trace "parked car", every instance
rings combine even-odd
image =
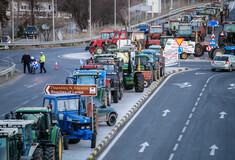
[[[96,105],[98,109],[98,121],[101,122],[105,122],[108,124],[106,125],[113,126],[116,124],[116,120],[118,116],[118,114],[115,109],[115,108],[104,105],[101,101],[98,100],[98,98],[94,98],[95,107]]]
[[[10,36],[1,36],[0,38],[0,42],[3,43],[11,43],[11,39]]]
[[[216,71],[216,69],[218,69],[227,70],[231,72],[234,68],[235,70],[235,56],[233,55],[217,55],[219,56],[215,56],[213,60],[211,62],[211,68],[212,72]]]
[[[31,36],[37,38],[38,34],[39,34],[38,31],[38,30],[36,26],[27,26],[24,31],[24,34],[25,38],[29,38]]]

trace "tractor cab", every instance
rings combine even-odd
[[[155,50],[157,54],[158,53],[161,54],[161,46],[159,45],[151,45],[150,47],[149,45],[149,49]]]
[[[220,37],[224,37],[224,41],[227,45],[232,46],[234,46],[235,44],[235,22],[223,22],[222,29],[221,34],[220,32]]]

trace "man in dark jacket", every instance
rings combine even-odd
[[[21,63],[24,64],[24,74],[26,71],[26,65],[28,69],[29,74],[31,72],[30,69],[30,63],[31,59],[30,54],[29,56],[27,51],[22,57]]]

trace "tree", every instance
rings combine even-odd
[[[6,14],[6,12],[8,8],[9,4],[8,0],[0,0],[0,22],[5,22],[3,21],[9,20]]]

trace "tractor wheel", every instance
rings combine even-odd
[[[153,81],[156,81],[157,79],[157,71],[155,70],[153,70]]]
[[[107,93],[107,105],[110,106],[111,106],[112,96],[111,92],[111,88],[109,86]]]
[[[135,85],[135,92],[143,92],[144,90],[144,77],[142,73],[137,73],[134,75]]]
[[[116,89],[113,93],[113,99],[114,103],[118,103],[119,97],[118,93],[118,89]]]
[[[162,67],[161,70],[160,76],[163,77],[165,74],[165,67]]]
[[[91,146],[91,148],[95,148],[96,146],[96,134],[94,133],[92,133]]]
[[[63,138],[64,150],[68,150],[69,149],[68,140],[68,136],[67,135],[63,135]]]
[[[94,53],[99,55],[104,53],[104,49],[101,47],[96,47],[95,51],[96,52]]]
[[[157,73],[156,72],[157,78],[158,79],[160,79],[160,66],[159,66],[156,71]]]
[[[55,160],[55,148],[53,147],[46,147],[45,149],[44,156],[44,160]]]
[[[217,49],[214,49],[213,54],[213,58],[218,55],[220,55],[224,54],[224,50],[219,48],[215,48]]]
[[[56,142],[55,147],[55,152],[56,160],[62,160],[62,138],[61,133],[59,129],[57,129],[56,139],[55,142]]]
[[[188,58],[188,54],[187,53],[183,53],[181,54],[180,55],[180,59],[187,59]]]
[[[211,69],[212,72],[215,72],[217,70],[215,69]]]
[[[151,84],[150,81],[151,80],[144,80],[144,88],[146,88]]]
[[[96,106],[93,108],[93,120],[92,121],[94,129],[93,127],[93,133],[98,134],[98,110]],[[89,127],[92,129],[92,126]]]
[[[107,49],[116,49],[117,47],[117,45],[115,44],[111,44],[107,46]]]
[[[116,118],[117,118],[115,114],[111,113],[108,118],[108,121],[106,122],[108,126],[114,126],[116,123]]]
[[[195,48],[195,52],[194,56],[197,57],[199,57],[203,55],[204,54],[204,50],[202,45],[199,43],[197,44],[196,44]]]
[[[132,90],[134,86],[133,85],[129,85],[124,87],[126,91],[127,90]]]
[[[76,144],[80,142],[80,139],[70,139],[69,142],[69,144]]]
[[[90,46],[89,52],[92,54],[94,54],[96,50],[96,49],[93,45],[91,48]]]
[[[119,100],[121,100],[123,96],[123,88],[120,88],[119,91]]]
[[[211,49],[208,53],[210,59],[213,59],[213,53],[214,49]]]
[[[44,160],[43,151],[43,149],[41,148],[36,148],[36,149],[32,156],[33,156],[32,160]]]

